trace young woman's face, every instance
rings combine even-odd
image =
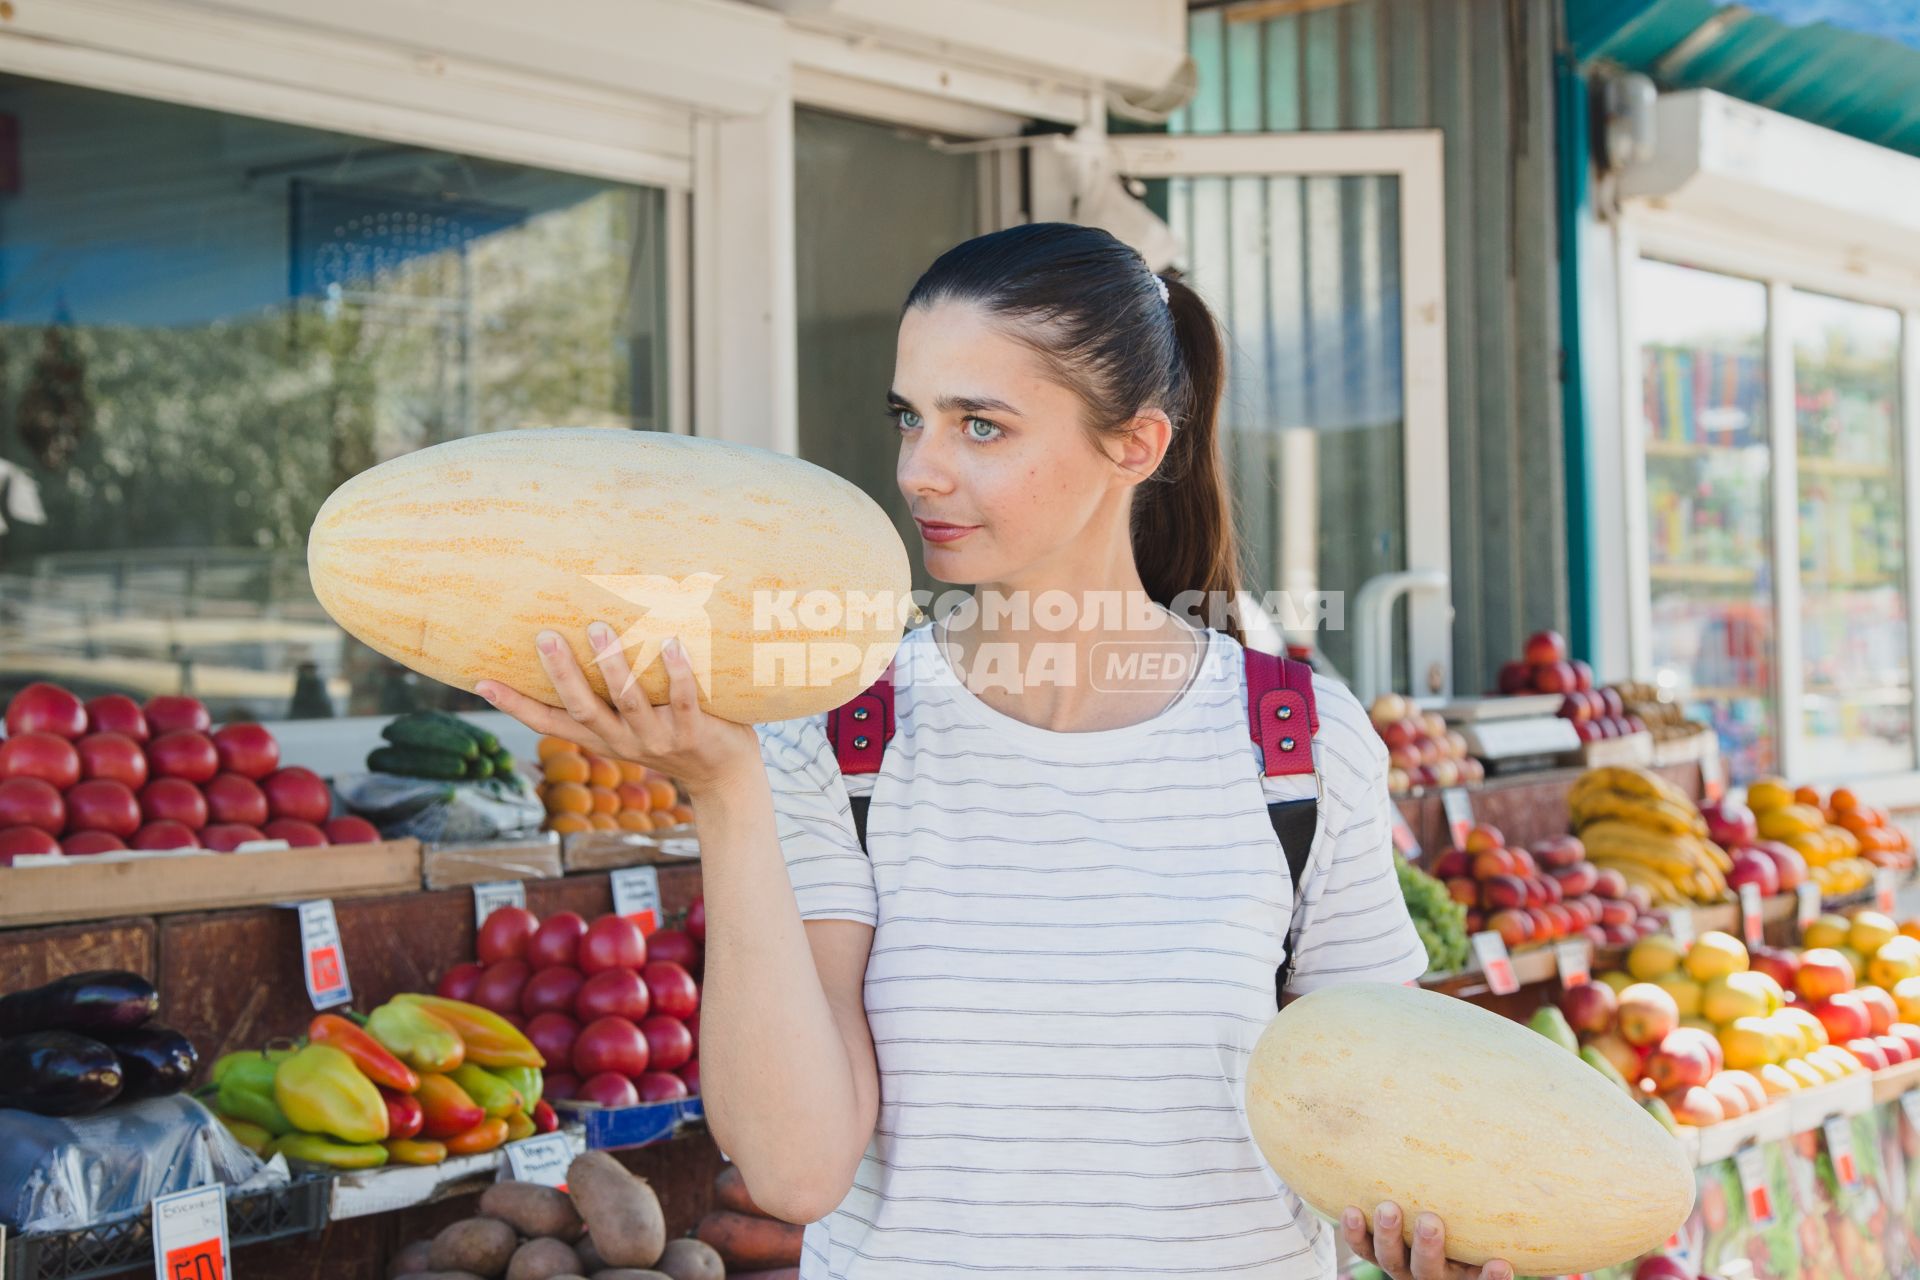
[[[934,579],[957,584],[1010,581],[1052,564],[1065,569],[1069,557],[1095,552],[1104,539],[1088,536],[1091,525],[1125,534],[1129,478],[1118,462],[1129,462],[1133,447],[1103,451],[1088,433],[1081,397],[1055,380],[1032,349],[1008,336],[981,309],[970,304],[947,302],[908,310],[901,323],[890,404],[899,428],[898,484],[920,529],[924,562]]]

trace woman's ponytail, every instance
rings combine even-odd
[[[1241,581],[1238,546],[1218,434],[1219,409],[1225,377],[1225,352],[1219,328],[1208,306],[1195,291],[1177,279],[1165,279],[1177,350],[1177,369],[1165,405],[1175,429],[1169,449],[1153,481],[1142,487],[1135,500],[1132,539],[1136,563],[1150,598],[1169,606],[1183,593],[1202,592],[1200,626],[1218,626],[1244,643],[1237,596]]]

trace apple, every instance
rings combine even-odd
[[[1598,884],[1599,873],[1593,864],[1582,861],[1550,872],[1565,895],[1578,896],[1595,892]]]
[[[324,847],[328,842],[324,832],[314,824],[303,820],[288,818],[276,818],[261,827],[264,839],[283,840],[291,847]]]
[[[1580,693],[1570,692],[1564,696],[1556,714],[1561,718],[1577,722],[1587,721],[1592,715],[1586,699]]]
[[[1560,661],[1535,668],[1534,676],[1535,687],[1542,693],[1566,693],[1575,691],[1576,677],[1573,668],[1566,662]]]
[[[168,819],[157,819],[147,823],[138,829],[129,842],[132,849],[158,851],[200,848],[199,842],[195,834],[195,829],[181,822]]]
[[[1780,842],[1762,840],[1753,842],[1748,847],[1768,857],[1775,865],[1781,892],[1791,892],[1808,878],[1809,868],[1804,856],[1791,847]]]
[[[1505,875],[1518,876],[1518,863],[1509,850],[1497,848],[1481,852],[1473,856],[1472,874],[1477,879],[1484,880]]]
[[[575,1041],[572,1060],[574,1071],[585,1078],[604,1072],[617,1072],[624,1076],[636,1077],[649,1067],[649,1044],[632,1021],[621,1017],[603,1017],[584,1026]]]
[[[1811,1010],[1825,1028],[1831,1043],[1844,1044],[1870,1036],[1872,1032],[1872,1015],[1854,992],[1840,992],[1828,999],[1811,1005]]]
[[[1905,1039],[1889,1033],[1875,1036],[1874,1040],[1881,1048],[1891,1066],[1901,1065],[1913,1059],[1913,1051]]]
[[[1615,1031],[1610,1030],[1598,1034],[1588,1043],[1621,1073],[1630,1085],[1636,1085],[1643,1077],[1642,1056],[1636,1048],[1628,1043]],[[1585,984],[1606,987],[1605,983],[1596,983]]]
[[[1814,948],[1802,952],[1793,990],[1803,999],[1815,1002],[1824,1001],[1853,989],[1855,977],[1851,963],[1836,950],[1829,948]]]
[[[1617,1009],[1617,998],[1612,988],[1603,983],[1589,981],[1562,991],[1558,1001],[1559,1007],[1574,1031],[1584,1035],[1599,1035],[1612,1028]]]
[[[204,735],[212,729],[211,718],[206,706],[196,698],[171,695],[161,695],[150,698],[143,708],[144,717],[151,733],[155,738],[174,732],[196,732]]]
[[[0,829],[0,866],[11,866],[15,857],[32,854],[90,853],[104,851],[89,848],[68,850],[41,826],[18,825]],[[72,841],[82,836],[99,835],[111,840],[115,838],[102,833],[79,833],[79,836],[70,836],[67,840]]]
[[[641,1074],[637,1081],[637,1092],[642,1103],[652,1103],[679,1099],[691,1096],[689,1088],[679,1075],[663,1070],[650,1070]]]
[[[212,735],[221,769],[256,781],[267,777],[278,767],[280,756],[279,744],[265,727],[255,723],[240,722],[226,725]]]
[[[583,1024],[607,1017],[625,1018],[637,1023],[652,1011],[652,1000],[649,987],[635,971],[625,968],[608,968],[589,975],[579,988],[573,1004],[573,1014]]]
[[[1480,886],[1478,882],[1466,877],[1455,877],[1445,881],[1449,896],[1469,909],[1478,905],[1480,896]]]
[[[1725,1111],[1718,1099],[1705,1086],[1691,1086],[1670,1095],[1666,1099],[1676,1120],[1682,1124],[1697,1127],[1707,1127],[1725,1120]]]
[[[1516,949],[1531,940],[1533,929],[1531,918],[1522,910],[1510,908],[1492,913],[1485,922],[1487,928],[1499,933],[1509,950]]]
[[[325,782],[312,770],[298,766],[288,766],[271,773],[260,783],[273,817],[296,819],[316,825],[325,821],[331,812],[332,798]]]
[[[1747,805],[1731,799],[1724,798],[1700,805],[1698,809],[1707,822],[1709,839],[1730,852],[1751,845],[1758,837],[1756,817]]]
[[[78,782],[82,775],[82,759],[73,742],[64,737],[42,731],[26,731],[0,742],[0,779],[15,777],[38,778],[63,791]]]
[[[1480,854],[1491,850],[1507,848],[1507,843],[1503,834],[1498,828],[1485,824],[1478,824],[1469,829],[1464,842],[1464,849],[1471,854]]]
[[[66,836],[59,843],[59,851],[70,856],[82,856],[124,850],[128,847],[122,839],[105,831],[81,831]],[[39,831],[39,828],[11,828],[10,831]],[[4,865],[4,859],[0,857],[0,865]]]
[[[86,712],[80,700],[67,690],[45,682],[35,682],[24,687],[10,700],[5,713],[6,732],[9,739],[30,733],[45,733],[69,740],[77,740],[88,732]]]
[[[499,1014],[516,1014],[520,1012],[523,993],[531,974],[524,960],[508,959],[487,966],[474,987],[471,1002]]]
[[[344,815],[328,819],[321,827],[329,843],[335,845],[369,844],[379,842],[381,838],[379,831],[372,823],[363,818],[353,815]]]
[[[169,821],[178,823],[197,832],[207,825],[210,814],[209,803],[200,788],[182,778],[162,776],[148,783],[139,793],[140,812],[148,822]]]
[[[622,1108],[640,1105],[640,1097],[632,1080],[625,1074],[612,1071],[594,1073],[580,1082],[572,1096],[573,1100],[593,1103],[610,1108]]]
[[[1885,1035],[1899,1018],[1897,1005],[1890,993],[1877,986],[1864,986],[1856,988],[1852,994],[1865,1005],[1869,1014],[1871,1026],[1871,1034],[1875,1036]]]
[[[150,729],[138,703],[126,695],[108,694],[89,700],[84,704],[88,734],[114,733],[126,737],[138,743],[149,741]]]
[[[1794,992],[1797,975],[1801,964],[1799,953],[1789,950],[1762,946],[1749,949],[1749,963],[1752,970],[1767,974],[1785,991]]]
[[[1496,687],[1499,694],[1505,696],[1511,696],[1528,692],[1531,686],[1532,670],[1526,663],[1519,661],[1508,661],[1501,666],[1498,673]]]
[[[1471,876],[1474,859],[1463,850],[1450,848],[1439,854],[1429,870],[1429,874],[1443,881],[1459,877]]]
[[[471,1003],[473,991],[484,971],[484,966],[471,962],[462,962],[451,967],[441,978],[435,989],[435,995]]]
[[[1628,885],[1623,873],[1614,867],[1597,869],[1596,880],[1593,892],[1601,898],[1619,900],[1628,898]]]
[[[1531,922],[1530,940],[1536,942],[1552,939],[1555,935],[1553,918],[1547,915],[1544,908],[1529,908],[1525,910]]]
[[[1526,906],[1530,908],[1540,908],[1546,906],[1550,900],[1545,880],[1536,876],[1522,876],[1521,878],[1526,887]]]
[[[692,1015],[699,1006],[699,993],[697,984],[687,969],[677,963],[649,959],[641,973],[650,992],[652,1008],[655,1013],[682,1019]]]
[[[111,732],[98,732],[82,737],[75,746],[82,778],[99,778],[118,781],[136,791],[147,783],[149,776],[148,762],[140,743],[129,736]]]
[[[646,1017],[640,1024],[640,1029],[648,1044],[650,1065],[662,1070],[673,1070],[691,1060],[694,1054],[693,1039],[685,1024],[675,1017],[657,1013]]]
[[[1696,1271],[1665,1254],[1655,1254],[1642,1259],[1633,1273],[1632,1280],[1696,1280]]]
[[[587,929],[578,943],[576,965],[589,976],[606,969],[619,968],[638,970],[647,962],[646,937],[635,922],[624,917],[608,914],[597,918]]]
[[[1414,746],[1418,739],[1418,727],[1410,720],[1403,718],[1384,725],[1379,731],[1385,745],[1391,750],[1405,750]]]
[[[1563,903],[1550,903],[1543,910],[1552,922],[1553,926],[1550,937],[1558,938],[1567,937],[1579,928],[1575,916],[1569,907]]]
[[[1539,876],[1540,868],[1530,852],[1521,846],[1512,846],[1506,850],[1513,862],[1515,874],[1527,878]]]
[[[1522,658],[1529,665],[1536,668],[1565,660],[1567,656],[1566,642],[1561,634],[1552,629],[1544,629],[1531,634],[1522,649]]]
[[[1532,854],[1541,867],[1551,870],[1562,870],[1585,862],[1585,847],[1577,837],[1570,835],[1558,835],[1535,842],[1532,846]]]
[[[1651,983],[1634,983],[1619,993],[1616,1027],[1620,1035],[1629,1043],[1637,1047],[1657,1045],[1679,1025],[1679,1014],[1677,1005],[1672,995],[1662,988]]]
[[[1710,1074],[1718,1074],[1725,1065],[1724,1054],[1716,1033],[1700,1027],[1687,1026],[1683,1024],[1668,1035],[1661,1043],[1660,1048],[1676,1048],[1684,1046],[1691,1046],[1704,1054],[1710,1065]]]
[[[266,840],[266,834],[256,825],[241,823],[214,823],[200,830],[200,838],[204,847],[215,852],[232,852],[241,844]]]
[[[525,957],[531,965],[541,968],[575,964],[580,941],[587,931],[586,921],[575,912],[559,912],[544,920],[527,943]]]
[[[1707,1084],[1713,1074],[1712,1061],[1698,1044],[1668,1036],[1647,1059],[1645,1067],[1647,1077],[1653,1080],[1657,1091],[1664,1093]]]
[[[1888,1033],[1902,1040],[1907,1044],[1909,1051],[1909,1060],[1920,1059],[1920,1025],[1902,1021],[1894,1023]]]
[[[555,966],[534,971],[526,982],[521,994],[520,1011],[530,1018],[547,1014],[564,1014],[574,1008],[576,998],[584,983],[583,974],[570,966]],[[542,1057],[551,1057],[543,1051]]]
[[[580,1030],[580,1024],[564,1012],[550,1011],[538,1013],[530,1017],[524,1032],[548,1064],[563,1064],[571,1062],[574,1046]]]
[[[682,929],[667,929],[658,931],[648,938],[648,957],[650,961],[663,961],[679,964],[690,972],[696,972],[700,969],[703,957],[700,946]]]
[[[124,838],[132,836],[142,825],[141,806],[131,790],[119,782],[101,779],[80,782],[64,795],[68,831],[103,830]]]
[[[1529,895],[1526,883],[1516,876],[1501,873],[1485,880],[1480,885],[1483,906],[1490,911],[1527,907]]]
[[[174,777],[199,785],[210,781],[221,771],[218,752],[212,740],[206,735],[196,731],[184,730],[162,734],[146,746],[150,769],[154,777]]]
[[[1580,743],[1585,744],[1601,740],[1605,736],[1599,721],[1587,720],[1575,723],[1575,730],[1577,739]]]
[[[1603,925],[1603,932],[1605,939],[1604,945],[1609,948],[1617,948],[1630,947],[1639,935],[1631,924],[1625,925]]]
[[[1780,892],[1779,871],[1773,860],[1767,854],[1744,848],[1731,853],[1732,868],[1725,876],[1728,886],[1737,892],[1741,886],[1751,883],[1756,886],[1763,897],[1774,896]]]
[[[493,965],[504,961],[524,958],[528,943],[539,927],[539,921],[530,911],[518,906],[505,906],[491,912],[478,930],[475,949],[476,958],[484,965]]]
[[[1862,1037],[1844,1042],[1844,1048],[1849,1052],[1869,1071],[1884,1071],[1891,1065],[1884,1050],[1877,1040]]]

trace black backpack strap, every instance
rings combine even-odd
[[[1302,896],[1308,861],[1317,827],[1317,801],[1311,797],[1299,800],[1275,802],[1268,805],[1268,811],[1290,873],[1295,916],[1297,915]],[[1283,961],[1276,973],[1276,1002],[1282,999],[1294,967],[1294,953],[1289,943]]]

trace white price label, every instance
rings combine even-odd
[[[1822,911],[1822,898],[1820,886],[1809,879],[1800,883],[1796,888],[1796,917],[1798,928],[1802,933],[1817,920]]]
[[[1757,948],[1765,944],[1763,899],[1758,884],[1748,882],[1740,886],[1738,896],[1745,943],[1750,948]]]
[[[313,1008],[322,1010],[350,1003],[353,997],[348,975],[345,954],[333,906],[330,900],[321,899],[298,904],[304,975]]]
[[[1696,937],[1692,911],[1687,908],[1673,907],[1667,909],[1668,930],[1670,935],[1682,949],[1690,948]]]
[[[524,909],[527,904],[524,883],[518,880],[501,881],[477,883],[473,885],[476,927],[482,926],[493,912],[503,907],[516,907]]]
[[[1891,868],[1878,868],[1874,875],[1875,909],[1883,914],[1891,916],[1897,911],[1897,899],[1898,873]]]
[[[1853,1148],[1851,1124],[1847,1118],[1840,1116],[1829,1117],[1823,1126],[1829,1155],[1837,1180],[1841,1186],[1850,1188],[1858,1184],[1859,1176]]]
[[[508,1172],[512,1180],[567,1190],[567,1173],[575,1154],[565,1134],[555,1132],[505,1144]]]
[[[663,912],[656,869],[649,866],[618,869],[610,875],[614,914],[635,919],[644,934],[649,936],[659,928]]]
[[[1483,931],[1472,935],[1471,942],[1474,953],[1491,991],[1496,995],[1507,995],[1520,990],[1520,984],[1504,940],[1498,932]]]
[[[1755,1226],[1767,1226],[1773,1222],[1775,1214],[1771,1191],[1767,1181],[1762,1147],[1748,1144],[1737,1151],[1734,1158],[1750,1223]]]
[[[1418,841],[1397,805],[1391,805],[1392,825],[1392,843],[1404,858],[1410,862],[1417,861],[1422,853]]]
[[[1454,848],[1464,848],[1467,835],[1474,823],[1471,800],[1465,788],[1455,786],[1444,789],[1441,794],[1443,810],[1448,822]]]
[[[1590,982],[1592,949],[1590,941],[1584,938],[1569,938],[1558,941],[1555,946],[1556,964],[1563,987],[1570,988]]]
[[[157,1280],[225,1280],[228,1270],[228,1244],[226,1206],[223,1188],[215,1184],[156,1198],[151,1207],[155,1268]]]

